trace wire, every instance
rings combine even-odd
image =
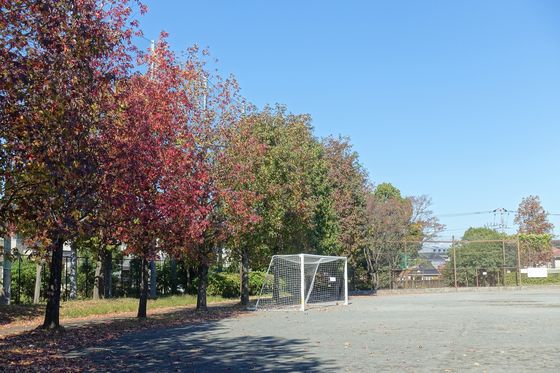
[[[453,217],[466,216],[473,215],[490,214],[495,212],[493,211],[481,211],[479,212],[473,212],[457,213],[453,213],[436,215],[434,216],[441,217]]]

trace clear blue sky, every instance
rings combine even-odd
[[[213,56],[218,58],[221,75],[232,73],[239,79],[243,95],[258,106],[277,103],[286,104],[291,112],[311,114],[317,136],[340,135],[350,137],[374,183],[391,182],[406,195],[427,194],[432,197],[435,215],[491,210],[501,207],[515,211],[522,197],[532,194],[539,195],[546,210],[560,214],[560,174],[558,167],[560,136],[560,2],[556,1],[336,1],[160,1],[146,1],[150,11],[141,20],[146,37],[155,39],[162,29],[170,33],[170,43],[178,52],[195,43],[209,47]],[[441,217],[448,229],[442,237],[461,236],[466,228],[495,222],[492,213],[460,217]],[[556,226],[555,233],[560,235],[560,216],[550,216]],[[509,215],[509,225],[513,226],[513,215]]]

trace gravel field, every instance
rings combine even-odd
[[[178,328],[153,330],[127,335],[105,346],[78,352],[77,355],[88,355],[102,371],[118,371],[251,372],[528,372],[560,372],[560,287],[501,291],[459,292],[353,297],[349,306],[338,306],[299,312],[251,312],[236,318]]]

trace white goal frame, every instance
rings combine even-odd
[[[326,294],[325,299],[315,299],[313,304],[341,304],[348,305],[348,262],[347,257],[337,256],[329,256],[306,254],[301,253],[290,255],[274,255],[271,259],[264,282],[254,308],[256,310],[269,308],[278,309],[297,309],[305,311],[315,287],[319,269],[322,264],[323,289],[325,287],[324,282],[326,277],[333,282],[332,294]],[[278,295],[279,281],[292,282],[288,290],[284,291],[290,295],[284,297],[284,302],[278,302],[267,296],[268,293],[274,292],[273,287]],[[340,299],[339,289],[343,291],[343,298]],[[280,264],[285,262],[286,266],[279,268]],[[342,289],[335,287],[339,285]],[[318,293],[314,293],[316,298]],[[270,285],[272,280],[274,284]]]

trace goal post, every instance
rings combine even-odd
[[[291,255],[274,255],[271,260],[256,304],[254,309],[298,309],[302,311],[314,305],[323,306],[321,305],[348,304],[348,273],[346,257],[303,254],[295,254]]]

